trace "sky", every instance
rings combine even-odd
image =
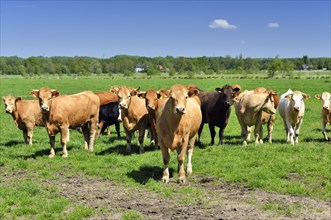
[[[331,57],[330,35],[331,29],[330,10],[331,12],[330,0],[286,0],[269,0],[241,1],[237,0],[209,1],[170,0],[166,1],[148,0],[143,1],[87,0],[47,0],[31,1],[1,0],[1,15],[0,56],[15,56],[26,58],[33,56],[44,56],[48,57],[57,56],[84,56],[106,58],[118,55],[130,55],[150,57],[164,57],[168,56],[179,57],[221,56],[261,58],[272,58],[277,56],[281,58],[322,57]]]

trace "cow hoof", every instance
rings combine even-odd
[[[162,177],[163,184],[164,183],[169,183],[169,177]]]
[[[186,182],[186,178],[185,177],[181,177],[178,179],[178,183],[183,184]]]
[[[247,146],[247,141],[243,141],[243,146]]]
[[[55,155],[54,154],[50,154],[49,157],[49,158],[53,158]]]
[[[63,154],[62,157],[63,158],[67,158],[69,156],[67,154]]]

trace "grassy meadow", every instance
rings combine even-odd
[[[214,184],[227,183],[270,192],[307,197],[324,201],[331,201],[331,144],[323,141],[320,116],[321,102],[313,96],[330,90],[331,78],[321,79],[142,79],[78,78],[80,79],[1,79],[1,96],[9,95],[20,96],[24,99],[32,99],[29,95],[30,91],[45,86],[56,89],[63,94],[73,94],[84,90],[101,91],[108,91],[110,86],[123,85],[138,87],[142,90],[168,88],[174,84],[179,83],[184,85],[195,84],[204,90],[211,91],[226,84],[240,84],[243,90],[261,86],[275,90],[281,94],[289,89],[302,91],[311,96],[306,102],[306,112],[299,138],[299,145],[291,146],[285,142],[285,131],[280,117],[277,112],[272,144],[266,143],[257,146],[250,142],[246,148],[241,145],[240,128],[233,108],[228,126],[225,130],[224,146],[209,146],[210,139],[208,125],[204,127],[202,140],[204,144],[195,148],[192,159],[193,175],[187,177],[187,183],[181,187],[172,187],[178,179],[176,152],[171,153],[170,167],[171,175],[170,183],[166,185],[161,182],[163,162],[161,152],[149,148],[149,140],[145,139],[145,154],[138,155],[137,140],[134,139],[133,153],[129,155],[125,153],[126,143],[122,126],[121,131],[122,139],[117,139],[114,133],[100,137],[96,140],[94,153],[83,151],[83,135],[75,130],[70,130],[70,141],[68,145],[68,158],[61,158],[62,149],[59,141],[60,135],[56,135],[56,157],[49,159],[49,144],[45,128],[40,127],[34,128],[33,146],[24,145],[21,131],[16,128],[11,116],[5,113],[3,101],[1,102],[0,125],[0,219],[83,219],[94,215],[93,207],[74,202],[60,195],[56,186],[42,183],[52,180],[61,181],[62,177],[79,175],[108,180],[129,187],[156,192],[162,197],[171,197],[182,193],[181,203],[190,204],[204,196],[204,190],[192,184],[196,175],[214,178]],[[144,218],[131,212],[123,214],[123,219]],[[291,210],[286,210],[286,215],[291,217],[297,207],[290,207]],[[271,204],[260,208],[272,210],[275,205]],[[331,136],[330,125],[327,132]],[[215,143],[219,142],[217,133]]]

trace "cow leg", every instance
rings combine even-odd
[[[216,134],[215,130],[215,126],[213,124],[209,123],[208,125],[209,125],[210,134],[211,138],[211,143],[209,144],[214,145],[214,139]]]
[[[328,137],[326,131],[326,121],[322,121],[322,133],[324,137],[324,140],[327,141],[328,141]]]
[[[25,145],[26,144],[28,144],[27,131],[27,129],[23,129],[22,131]]]
[[[226,125],[222,125],[221,127],[220,125],[219,134],[219,141],[218,145],[219,145],[223,144],[224,134],[224,132]]]
[[[88,123],[84,124],[82,127],[82,131],[84,138],[84,150],[88,151],[86,150],[88,150],[89,136],[89,130]]]
[[[201,145],[201,134],[204,126],[204,122],[201,122],[198,132],[198,141]]]
[[[30,146],[31,144],[32,146],[33,129],[33,125],[32,127],[28,127],[27,130],[27,140]]]
[[[63,150],[63,152],[62,157],[66,158],[68,155],[66,144],[67,140],[68,131],[68,127],[66,126],[67,127],[62,127],[61,130],[61,143]]]
[[[140,146],[139,152],[140,154],[144,153],[144,145],[143,145],[145,134],[145,129],[143,128],[139,130],[138,139]]]
[[[119,121],[116,121],[115,123],[115,127],[118,139],[119,138],[121,137],[120,134],[120,125]],[[110,127],[108,127],[108,131],[110,131]]]
[[[131,151],[131,146],[132,136],[133,134],[125,128],[125,127],[124,125],[124,129],[126,136],[127,145],[126,149],[127,153],[130,153]]]
[[[196,136],[195,136],[189,140],[187,154],[188,161],[187,164],[187,174],[190,175],[192,174],[192,160],[191,162],[192,158],[193,152]]]
[[[263,143],[262,136],[263,138],[263,130],[262,123],[257,123],[255,126],[254,132],[255,136],[255,144]]]
[[[246,132],[247,130],[247,135],[245,139],[246,139],[246,140],[248,143],[251,139],[251,130],[252,128],[248,126],[247,125],[247,129]]]
[[[158,139],[156,130],[155,123],[151,126],[151,132],[153,137],[154,143],[154,147],[157,151],[158,147]]]
[[[99,122],[98,126],[97,137],[100,137],[102,133],[103,133],[105,129],[104,122],[102,121],[100,122]]]
[[[169,181],[169,170],[168,166],[170,158],[169,152],[168,149],[161,140],[160,145],[160,147],[162,154],[164,166],[163,170],[163,174],[162,179],[163,183],[168,183]]]
[[[296,124],[294,130],[294,143],[297,144],[298,142],[298,137],[300,132],[300,128],[303,120],[302,118],[298,121],[300,122]]]
[[[271,143],[272,143],[272,138],[273,124],[274,122],[270,119],[267,123],[268,137],[268,142]]]
[[[90,123],[89,124],[89,151],[93,152],[94,150],[94,145],[96,133],[97,129],[98,117],[97,115],[96,117],[92,118]]]
[[[184,166],[185,154],[186,156],[188,145],[188,135],[185,139],[184,137],[184,141],[180,147],[177,147],[177,151],[178,157],[177,155],[178,165],[178,169],[179,177],[178,182],[181,183],[185,183],[186,181]]]
[[[52,158],[55,156],[55,152],[54,148],[55,142],[55,135],[53,135],[49,134],[50,148],[50,152],[49,157]]]

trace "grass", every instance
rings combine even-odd
[[[44,86],[59,90],[62,94],[73,94],[83,90],[106,91],[113,85],[126,85],[134,87],[140,86],[141,90],[167,88],[176,83],[186,84],[197,84],[202,90],[211,91],[226,84],[240,84],[243,90],[262,86],[284,93],[289,88],[307,93],[312,97],[306,101],[306,112],[299,139],[299,144],[294,146],[285,143],[285,133],[281,119],[277,112],[273,136],[274,144],[255,145],[250,142],[247,147],[241,147],[240,128],[233,110],[229,120],[229,124],[225,131],[225,142],[223,146],[209,146],[210,138],[207,124],[203,131],[203,146],[196,147],[193,154],[193,175],[202,175],[211,176],[215,179],[215,183],[226,182],[238,184],[242,186],[285,194],[306,196],[317,199],[331,201],[331,144],[323,141],[320,118],[321,102],[313,98],[315,94],[330,90],[330,79],[276,79],[272,80],[260,79],[228,79],[224,80],[206,79],[164,79],[160,80],[154,79],[123,79],[103,80],[93,79],[62,79],[58,80],[38,79],[31,80],[17,79],[1,79],[1,96],[10,95],[21,96],[25,99],[30,99],[29,94],[32,89],[37,89]],[[175,195],[183,195],[180,202],[186,204],[193,203],[203,196],[203,190],[194,186],[175,188],[166,186],[160,182],[163,167],[161,152],[148,147],[145,154],[139,156],[137,142],[131,155],[125,153],[126,142],[124,138],[118,140],[113,136],[103,136],[96,140],[95,153],[84,152],[82,134],[74,130],[70,131],[70,141],[68,145],[69,157],[65,159],[61,158],[60,135],[56,135],[56,155],[51,161],[48,157],[49,149],[48,137],[44,128],[38,127],[34,129],[33,146],[28,146],[23,143],[22,133],[15,126],[11,117],[2,110],[0,114],[0,218],[7,219],[23,218],[48,219],[82,219],[93,215],[93,208],[76,203],[61,196],[55,187],[40,184],[47,180],[60,180],[63,175],[67,176],[81,174],[91,177],[111,180],[132,187],[144,188],[170,198]],[[171,181],[178,180],[177,170],[176,153],[172,151],[170,160]],[[287,215],[291,215],[293,207],[286,208],[281,204],[270,204],[265,205],[262,209],[269,210],[279,210]],[[139,213],[132,211],[123,213],[123,219],[142,218]],[[188,183],[195,180],[188,176]],[[120,135],[124,137],[123,128]],[[327,133],[330,137],[330,126]],[[0,108],[4,109],[3,101]],[[146,139],[144,145],[149,145]]]

